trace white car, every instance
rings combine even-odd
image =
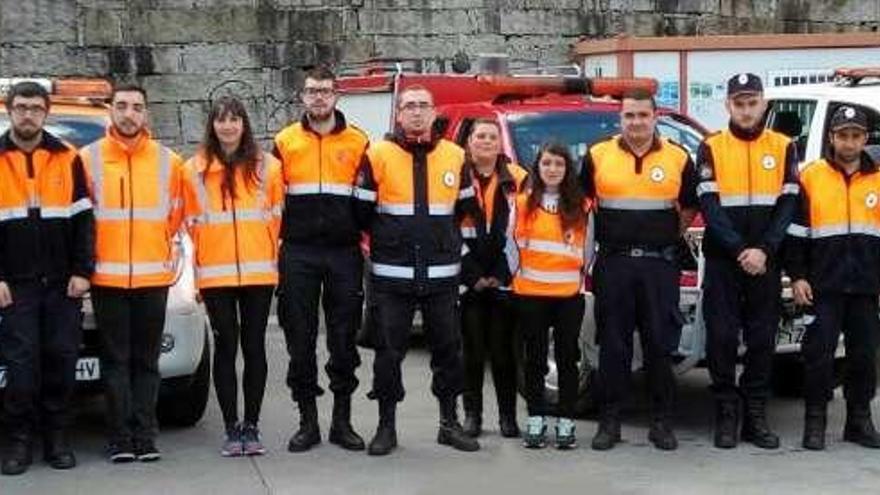
[[[834,111],[842,105],[858,106],[867,113],[869,122],[868,142],[867,151],[875,157],[880,149],[880,69],[856,69],[838,72],[842,75],[835,82],[770,88],[765,92],[769,103],[767,122],[768,126],[790,136],[795,140],[803,164],[821,158],[827,150],[828,142],[828,131],[827,126]]]

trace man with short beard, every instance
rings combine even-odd
[[[781,273],[777,256],[787,228],[796,210],[798,192],[796,148],[788,137],[764,127],[763,117],[766,109],[762,82],[758,76],[744,73],[733,76],[728,82],[725,105],[731,119],[728,128],[707,137],[698,150],[697,163],[700,179],[698,190],[706,231],[703,247],[706,259],[703,287],[703,312],[707,329],[707,357],[716,403],[715,447],[734,448],[738,441],[741,399],[745,405],[742,417],[742,439],[764,449],[779,448],[779,438],[770,430],[766,416],[766,405],[769,394],[771,367],[780,315]],[[736,381],[736,367],[741,334],[746,348],[743,372]]]
[[[195,197],[180,157],[151,137],[147,128],[148,118],[146,90],[136,85],[121,85],[114,88],[111,99],[111,123],[104,138],[81,150],[80,155],[88,170],[96,221],[96,266],[92,281],[92,301],[102,346],[102,369],[106,393],[109,433],[108,456],[112,463],[157,461],[161,456],[154,442],[158,432],[156,405],[161,379],[158,366],[168,291],[175,279],[173,237],[182,225],[185,197]]]
[[[356,172],[368,143],[367,134],[346,121],[345,117],[335,106],[337,100],[335,76],[328,68],[318,67],[307,72],[301,96],[306,110],[300,120],[284,129],[276,136],[274,154],[281,160],[286,191],[281,233],[282,243],[279,259],[278,317],[285,334],[290,359],[287,381],[300,413],[300,428],[289,440],[288,451],[305,452],[321,442],[316,398],[324,393],[318,385],[316,346],[318,330],[319,303],[323,303],[329,360],[325,367],[334,396],[333,415],[328,441],[348,450],[364,450],[364,441],[351,427],[351,395],[359,384],[355,372],[360,362],[355,340],[363,302],[362,282],[363,260],[359,246],[360,234],[354,219],[353,188]]]
[[[594,144],[585,154],[581,177],[588,197],[595,202],[595,233],[600,249],[592,272],[597,330],[597,341],[600,351],[597,383],[602,413],[599,427],[592,443],[594,450],[608,450],[621,440],[620,409],[627,396],[633,350],[633,332],[638,328],[647,379],[652,418],[648,438],[656,448],[673,451],[679,445],[672,429],[675,388],[672,353],[678,348],[683,320],[679,310],[677,247],[683,233],[697,212],[696,175],[689,153],[679,145],[656,134],[657,111],[653,95],[640,91],[631,91],[623,95],[620,113],[621,133]]]
[[[71,469],[77,464],[65,433],[72,421],[68,403],[75,384],[75,371],[81,334],[81,298],[89,287],[89,278],[94,268],[94,219],[83,166],[74,149],[43,129],[50,106],[48,91],[36,82],[22,82],[13,86],[7,96],[6,105],[12,128],[0,137],[0,299],[0,358],[7,367],[7,385],[2,406],[8,440],[8,449],[2,460],[2,474],[9,475],[23,474],[32,462],[31,443],[34,423],[42,428],[44,460],[54,469]]]
[[[786,270],[793,281],[792,290],[796,304],[804,307],[809,322],[802,346],[805,368],[805,425],[803,435],[803,447],[812,450],[824,450],[827,402],[833,397],[835,356],[841,330],[845,336],[847,372],[844,387],[847,409],[843,439],[870,448],[880,448],[880,437],[872,422],[870,404],[876,389],[876,352],[880,323],[877,318],[880,289],[880,177],[878,166],[864,151],[868,136],[868,120],[865,111],[858,107],[845,105],[835,111],[830,119],[829,150],[827,157],[808,164],[801,173],[801,209],[788,229]]]

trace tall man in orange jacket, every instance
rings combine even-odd
[[[592,443],[594,450],[609,450],[620,440],[620,407],[626,396],[630,376],[634,330],[638,328],[647,374],[652,416],[649,439],[658,449],[673,450],[678,446],[671,425],[675,383],[672,367],[672,354],[679,346],[682,321],[679,309],[679,270],[676,254],[682,232],[691,222],[698,206],[695,169],[689,154],[680,146],[656,134],[656,103],[649,93],[636,91],[624,95],[620,115],[622,133],[593,145],[586,154],[582,171],[588,197],[596,202],[595,234],[599,252],[593,272],[597,334],[600,353],[598,370],[602,421]]]
[[[330,442],[350,450],[364,450],[364,441],[351,427],[351,395],[359,384],[354,372],[360,363],[355,341],[363,303],[362,283],[363,261],[359,245],[360,234],[355,222],[353,190],[355,176],[368,141],[364,132],[347,122],[342,112],[336,110],[335,75],[326,68],[318,67],[307,73],[302,92],[306,110],[301,120],[285,128],[276,136],[274,154],[281,160],[286,191],[281,237],[278,319],[285,333],[290,360],[287,381],[300,412],[300,429],[289,439],[288,450],[292,452],[306,451],[321,441],[316,398],[324,392],[318,385],[316,350],[318,330],[319,303],[323,302],[326,319],[327,341],[330,356],[325,368],[330,378],[330,389],[334,394],[333,417],[329,434]]]
[[[4,476],[24,473],[31,463],[32,428],[35,423],[42,427],[44,458],[54,469],[70,469],[77,463],[65,436],[72,419],[68,403],[74,388],[75,370],[81,337],[80,298],[89,288],[88,280],[94,268],[94,220],[83,167],[74,150],[43,128],[50,105],[48,92],[36,82],[24,82],[14,85],[7,96],[6,105],[12,125],[0,138],[0,357],[7,368],[5,397],[2,406],[9,443],[1,465]]]
[[[465,211],[476,213],[475,191],[470,182],[470,174],[463,174],[464,150],[433,133],[434,111],[433,95],[424,87],[412,86],[399,93],[397,104],[397,130],[393,136],[370,147],[360,168],[356,193],[359,200],[358,218],[365,230],[371,234],[371,295],[376,327],[373,389],[369,396],[379,401],[379,426],[369,446],[369,455],[388,455],[397,445],[395,413],[397,404],[404,396],[400,366],[406,352],[415,309],[420,309],[431,353],[432,391],[439,401],[441,418],[437,441],[463,451],[478,451],[479,443],[465,434],[457,419],[456,402],[463,389],[462,339],[458,324],[458,289],[461,266],[461,236],[455,214]]]
[[[780,314],[781,277],[778,250],[796,208],[798,191],[796,149],[788,137],[763,127],[763,117],[766,107],[761,79],[752,74],[738,74],[728,81],[726,107],[730,115],[729,129],[708,136],[698,150],[697,167],[700,177],[698,193],[706,225],[706,232],[703,247],[706,258],[705,277],[703,284],[703,311],[707,328],[707,357],[716,403],[715,447],[732,448],[736,446],[740,416],[740,397],[746,402],[742,425],[742,438],[762,448],[778,449],[780,439],[770,430],[766,417],[766,402],[769,394],[770,372]],[[741,330],[746,349],[743,373],[736,384],[736,366]]]
[[[109,439],[108,452],[111,462],[154,461],[161,457],[155,444],[158,428],[155,410],[160,383],[158,364],[168,291],[174,280],[173,238],[181,226],[183,218],[183,197],[194,197],[181,158],[151,137],[147,127],[147,99],[145,90],[132,84],[114,87],[111,102],[111,122],[106,137],[81,150],[80,155],[89,173],[96,220],[96,265],[92,283],[92,297],[97,325],[102,341],[102,364],[108,407]]]

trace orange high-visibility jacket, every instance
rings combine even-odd
[[[802,171],[800,177],[801,186],[800,207],[788,229],[785,270],[792,280],[808,279],[814,291],[856,294],[880,294],[880,168],[867,154],[863,153],[859,170],[850,176],[839,166],[823,158],[808,164]]]
[[[202,154],[198,154],[187,162],[187,170],[196,195],[193,201],[187,201],[187,224],[195,249],[195,266],[198,288],[229,287],[253,285],[275,285],[278,281],[277,256],[283,199],[283,186],[280,161],[268,154],[263,154],[257,165],[257,183],[250,183],[240,166],[235,173],[235,199],[223,193],[224,167],[216,158],[210,165]]]
[[[8,131],[0,136],[0,281],[17,282],[40,280],[47,283],[66,283],[71,275],[90,278],[94,264],[94,233],[92,203],[89,197],[83,166],[75,150],[45,130],[41,142],[29,153],[22,151],[12,140]]]
[[[323,246],[355,246],[361,238],[354,217],[353,187],[356,175],[369,141],[367,135],[357,127],[347,123],[343,114],[336,110],[336,128],[323,136],[312,129],[306,116],[282,130],[275,138],[274,155],[281,160],[286,193],[281,236],[288,243]]]
[[[104,138],[82,149],[79,154],[86,167],[95,211],[96,227],[96,266],[92,281],[93,285],[126,289],[169,286],[174,282],[176,268],[172,241],[182,224],[184,189],[192,187],[186,176],[182,159],[172,151],[154,139],[145,130],[132,147],[128,147],[111,126]]]
[[[505,250],[513,276],[512,289],[515,294],[530,296],[555,297],[567,297],[575,295],[581,290],[592,251],[587,219],[588,203],[584,205],[584,221],[574,229],[563,233],[560,216],[556,210],[558,202],[555,195],[546,194],[541,206],[531,213],[527,210],[528,191],[518,195],[511,215],[514,220],[508,230],[508,242]]]

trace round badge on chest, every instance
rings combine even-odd
[[[872,209],[876,207],[878,203],[878,197],[877,193],[872,191],[867,194],[865,198],[865,203],[866,207]]]
[[[447,187],[452,188],[455,184],[455,174],[451,171],[446,171],[443,175],[443,182]]]
[[[662,182],[665,178],[665,172],[663,168],[659,166],[656,166],[651,169],[650,174],[650,179],[654,182],[658,183]]]
[[[762,159],[762,167],[766,170],[773,170],[776,166],[776,162],[775,158],[771,155],[765,155]]]

